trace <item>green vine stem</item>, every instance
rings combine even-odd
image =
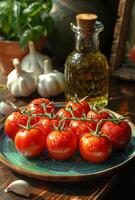
[[[76,92],[75,94],[75,102],[80,103],[79,99],[78,98]]]
[[[87,99],[89,97],[87,96],[86,96],[79,101],[81,102]]]
[[[67,117],[67,118],[64,119],[67,120],[77,120],[84,121],[97,122],[102,121],[100,120],[95,120],[91,118],[82,118],[84,117],[80,118],[76,117],[71,118]],[[111,118],[103,119],[105,121],[110,121],[118,123],[123,120],[129,120],[129,118],[125,117],[120,117],[115,119]]]
[[[91,118],[83,117],[70,117],[72,118],[68,117],[64,117],[66,118],[60,117],[59,118],[59,119],[66,120],[77,120],[84,121],[95,122],[99,122],[102,120],[95,120]],[[111,121],[117,123],[118,123],[123,120],[129,120],[129,118],[127,117],[120,117],[118,118],[113,118],[101,119],[104,121]],[[55,119],[58,117],[56,115],[54,116],[53,117],[51,113],[46,113],[44,114],[34,114],[31,116],[31,120],[32,119],[37,116],[44,116],[49,118],[50,119]]]
[[[75,117],[73,112],[72,108],[69,107],[68,111],[71,113],[72,117],[66,117],[64,118],[59,116],[58,118],[57,114],[52,113],[54,112],[49,113],[47,112],[43,114],[32,114],[31,112],[27,111],[25,107],[23,109],[19,109],[16,105],[12,104],[12,106],[15,106],[16,110],[22,114],[24,115],[28,115],[29,117],[27,122],[27,126],[19,125],[24,128],[30,129],[31,127],[30,123],[33,118],[36,117],[40,116],[43,117],[48,117],[50,119],[55,119],[59,118],[61,121],[68,120],[74,120],[94,122],[98,123],[97,126],[97,131],[99,128],[100,124],[107,121],[111,121],[117,124],[121,121],[124,120],[128,120],[129,122],[129,118],[127,117],[121,116],[117,118],[113,112],[110,112],[110,110],[104,108],[104,109],[98,106],[96,107],[102,110],[98,111],[101,112],[105,111],[109,112],[111,118],[104,119],[100,120],[96,120],[92,119],[92,115],[91,118],[87,118],[86,115],[83,115],[83,117]],[[42,105],[42,109],[43,107],[46,111],[46,108],[49,104],[53,103],[54,102],[50,102],[47,106],[46,105]],[[64,125],[63,126],[64,128]]]
[[[75,117],[74,114],[73,110],[71,106],[69,106],[66,110],[71,113],[72,117]]]

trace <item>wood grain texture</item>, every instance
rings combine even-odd
[[[27,198],[22,197],[10,192],[8,193],[4,193],[3,190],[13,181],[18,179],[22,179],[27,181],[30,183],[31,187],[31,195],[29,199],[34,200],[41,200],[45,199],[50,200],[95,200],[102,197],[107,192],[114,182],[115,181],[115,177],[110,177],[100,180],[99,179],[97,183],[93,182],[94,183],[84,182],[83,184],[77,183],[67,184],[69,183],[58,183],[52,184],[54,183],[45,182],[28,178],[24,176],[23,177],[9,170],[5,167],[1,165],[2,169],[0,167],[0,169],[3,174],[3,177],[1,174],[1,180],[0,182],[3,183],[0,187],[0,195],[2,200],[6,200],[10,199],[17,200],[23,200]],[[4,176],[6,173],[6,177]]]
[[[98,179],[92,182],[76,183],[52,183],[44,181],[37,180],[23,176],[11,171],[7,167],[0,163],[0,200],[27,200],[26,198],[16,195],[12,193],[4,193],[3,191],[6,187],[10,183],[15,180],[19,179],[23,179],[29,182],[32,187],[32,193],[31,197],[27,199],[34,200],[93,200],[102,199],[106,200],[123,199],[131,199],[135,194],[134,190],[135,186],[135,175],[134,171],[135,165],[134,160],[124,171],[121,175],[122,176],[113,182],[116,183],[112,186],[113,181],[108,184],[108,181],[112,180],[111,177],[105,177],[105,179]],[[129,82],[119,80],[111,79],[110,82],[110,92],[109,103],[108,108],[114,110],[114,111],[126,116],[129,116],[134,123],[135,121],[135,85]],[[18,104],[24,105],[32,99],[37,96],[36,94],[26,99],[16,99],[11,96],[11,100],[14,100]],[[56,101],[64,101],[64,96],[63,94],[53,99]],[[6,90],[4,93],[6,95],[4,101],[11,94]],[[3,100],[3,91],[1,89],[0,96],[0,101]],[[2,77],[1,76],[0,85],[2,81]],[[107,190],[109,192],[106,194]]]
[[[129,22],[129,21],[133,0],[121,0],[119,1],[118,14],[117,12],[118,17],[116,23],[114,31],[114,37],[112,45],[112,53],[110,59],[111,70],[114,71],[116,68],[121,66],[122,65],[122,61],[125,49],[125,45],[127,33]]]

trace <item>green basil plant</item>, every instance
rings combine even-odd
[[[3,0],[1,1],[0,2],[0,35],[1,39],[8,40],[19,40],[19,41],[21,48],[25,48],[29,40],[30,41],[31,40],[35,42],[40,38],[49,35],[53,27],[53,20],[51,16],[49,14],[52,7],[52,0]]]

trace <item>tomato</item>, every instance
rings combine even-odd
[[[70,129],[72,129],[72,131],[76,132],[76,130],[80,125],[82,122],[81,120],[72,120],[69,125]]]
[[[46,117],[42,117],[39,122],[36,126],[37,127],[40,129],[41,129],[41,130],[46,136],[51,132],[57,128],[58,128],[59,122],[59,120],[57,119],[50,119]]]
[[[125,121],[122,121],[117,124],[114,122],[109,121],[105,122],[101,129],[101,133],[104,135],[105,135],[110,139],[112,143],[113,149],[121,149],[123,148],[130,142],[132,133],[130,125]]]
[[[100,121],[100,120],[109,118],[110,116],[109,112],[105,111],[100,112],[102,111],[101,110],[99,111],[90,110],[87,114],[87,117],[92,119],[95,120]]]
[[[66,106],[65,107],[66,110],[71,109],[74,115],[74,116],[78,117],[82,117],[84,113],[86,115],[90,109],[89,105],[87,101],[83,100],[84,101],[77,102],[71,101],[67,102]]]
[[[51,122],[51,126],[53,129],[58,128],[59,124],[59,119],[55,118],[53,119],[52,117]]]
[[[50,119],[46,117],[42,117],[39,122],[36,126],[37,127],[42,130],[44,134],[48,135],[53,129],[52,125],[51,124],[51,119]]]
[[[111,118],[109,112],[105,111],[100,112],[102,111],[101,110],[93,111],[95,110],[90,110],[87,114],[87,118],[89,118],[93,120],[94,120],[96,121],[92,123],[95,124],[95,128],[96,127],[99,121],[103,119],[106,119]],[[102,126],[104,122],[103,121],[102,125],[99,126]]]
[[[20,129],[17,133],[15,137],[15,144],[16,148],[23,156],[31,158],[35,157],[41,154],[43,151],[45,147],[45,144],[46,136],[40,129],[36,128],[32,128],[28,129]]]
[[[90,162],[95,163],[100,163],[106,161],[110,155],[112,149],[111,142],[106,136],[101,136],[91,135],[89,132],[81,137],[79,145],[80,153],[83,159]]]
[[[77,135],[78,141],[80,140],[81,136],[85,134],[90,132],[90,130],[96,131],[95,130],[96,128],[95,123],[87,121],[76,120],[72,120],[69,126],[72,131],[75,131],[73,132]]]
[[[71,118],[72,116],[72,114],[68,111],[63,108],[61,108],[56,114],[57,117],[61,119],[67,118]],[[69,124],[71,120],[65,120],[67,119],[63,120],[64,124],[64,127],[67,127]]]
[[[24,115],[18,112],[14,112],[12,113],[7,117],[5,121],[4,130],[7,136],[13,140],[14,140],[16,134],[20,129],[21,128],[20,125],[22,125],[26,126],[27,122],[29,116],[28,115]]]
[[[71,109],[74,115],[74,116],[78,117],[82,117],[82,115],[84,112],[83,105],[82,107],[81,103],[70,101],[68,102],[67,103],[65,107],[66,111],[67,110]]]
[[[128,55],[130,60],[135,63],[135,46],[129,51],[129,55]]]
[[[90,109],[89,103],[87,101],[84,100],[80,101],[80,102],[84,110],[84,113],[87,114]]]
[[[55,130],[57,131],[53,131],[49,134],[48,135],[46,140],[46,144],[49,156],[54,159],[57,160],[65,160],[70,158],[75,152],[77,148],[77,138],[75,134],[70,130]]]
[[[42,98],[38,98],[36,99],[35,99],[29,103],[27,107],[27,111],[29,111],[35,114],[38,114],[42,113],[43,114],[47,112],[50,113],[54,111],[55,109],[54,104],[48,99]]]

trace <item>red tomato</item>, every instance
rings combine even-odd
[[[103,119],[107,119],[111,117],[110,116],[109,112],[105,111],[100,112],[102,111],[101,110],[99,111],[90,110],[87,114],[87,117],[91,119],[97,121],[92,123],[95,124],[95,128],[96,127],[99,121]],[[103,126],[104,121],[102,124]]]
[[[101,129],[101,133],[104,135],[105,135],[110,139],[112,143],[112,147],[115,149],[121,149],[123,148],[130,142],[132,133],[130,126],[126,121],[122,121],[117,124],[114,122],[108,121],[106,122],[105,122]]]
[[[105,136],[96,136],[90,134],[90,133],[86,133],[88,134],[83,135],[80,140],[79,146],[80,150],[80,153],[83,159],[90,162],[95,163],[100,163],[106,161],[110,155],[112,148],[110,140]]]
[[[29,111],[35,114],[41,114],[39,113],[43,114],[47,112],[49,113],[53,112],[55,108],[54,109],[54,104],[48,99],[42,98],[39,98],[35,99],[29,103],[27,107],[27,111]]]
[[[57,160],[65,160],[70,158],[75,152],[77,148],[77,138],[75,134],[70,130],[59,130],[61,131],[56,130],[58,131],[53,131],[49,134],[48,135],[46,140],[46,144],[48,151],[50,157]]]
[[[81,120],[72,120],[69,125],[70,129],[72,129],[73,132],[76,132],[76,130],[80,125],[82,122]]]
[[[14,140],[16,134],[20,129],[21,128],[20,125],[22,125],[26,126],[27,122],[29,116],[28,115],[24,115],[18,112],[14,112],[12,113],[7,117],[5,121],[4,130],[7,136],[13,140]]]
[[[51,119],[50,119],[46,117],[42,117],[37,125],[38,128],[42,130],[45,135],[48,135],[53,129],[52,125],[51,124]]]
[[[50,119],[46,117],[42,117],[36,127],[37,127],[42,130],[42,131],[46,136],[51,132],[57,128],[59,124],[59,120],[57,119]]]
[[[74,120],[72,120],[69,126],[72,131],[75,131],[73,132],[77,135],[78,141],[79,141],[82,136],[83,135],[90,132],[90,130],[96,131],[95,130],[96,128],[95,123],[86,121]]]
[[[55,119],[51,119],[51,126],[53,129],[53,130],[59,126],[59,119],[53,118]]]
[[[86,115],[90,109],[88,102],[84,100],[83,100],[79,102],[76,102],[70,101],[66,104],[65,108],[67,111],[70,107],[71,108],[74,114],[74,116],[79,117],[83,116],[84,113]]]
[[[81,105],[83,106],[84,112],[86,115],[90,109],[89,103],[87,101],[83,100],[84,101],[80,101]]]
[[[81,103],[78,103],[70,101],[68,102],[67,103],[65,107],[66,111],[67,110],[71,109],[74,115],[74,116],[79,117],[81,117],[84,112],[83,105],[82,107]]]
[[[35,157],[41,154],[43,151],[45,147],[45,144],[46,136],[40,129],[36,128],[32,128],[30,129],[20,129],[17,133],[15,137],[15,144],[16,148],[23,156],[30,157],[30,158]]]
[[[129,59],[133,62],[135,63],[135,45],[129,52]]]
[[[63,108],[61,108],[56,114],[58,118],[62,119],[67,118],[71,118],[72,116],[72,114],[68,111]],[[64,122],[64,127],[67,127],[69,124],[71,120],[66,120],[66,119],[62,122]]]
[[[102,119],[106,119],[110,117],[110,116],[109,112],[105,111],[100,112],[102,111],[97,111],[91,110],[87,113],[87,117],[92,119],[95,120],[100,121]]]

